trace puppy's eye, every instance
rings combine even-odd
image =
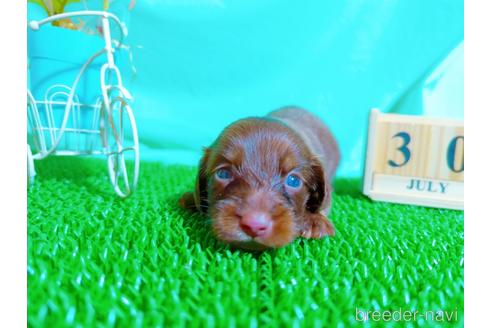
[[[302,181],[299,176],[298,176],[294,174],[290,174],[286,177],[285,182],[286,186],[296,189],[300,188],[302,184]]]
[[[216,171],[216,177],[220,180],[228,180],[232,179],[232,174],[229,169],[224,168],[220,168],[220,169]]]

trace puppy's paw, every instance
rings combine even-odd
[[[304,226],[301,232],[301,236],[305,238],[316,238],[314,239],[322,238],[326,236],[335,236],[335,229],[333,224],[330,220],[320,213],[313,213],[315,214],[310,214],[305,217]]]
[[[192,210],[196,210],[195,202],[194,200],[194,196],[193,192],[185,192],[181,197],[178,202],[180,207],[184,209]]]

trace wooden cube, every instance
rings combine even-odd
[[[464,126],[463,121],[422,117],[418,116],[393,114],[382,114],[376,108],[370,112],[364,179],[364,193],[374,200],[453,209],[463,209],[464,175]]]

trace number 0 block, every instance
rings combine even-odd
[[[463,209],[464,171],[464,126],[462,121],[429,118],[409,115],[389,114],[382,114],[376,109],[371,110],[368,134],[364,180],[364,193],[374,200],[455,209]]]

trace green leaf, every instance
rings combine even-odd
[[[67,4],[80,2],[82,0],[28,0],[28,2],[34,3],[39,5],[45,9],[46,13],[50,16],[57,14],[59,14],[65,12],[65,8]]]

